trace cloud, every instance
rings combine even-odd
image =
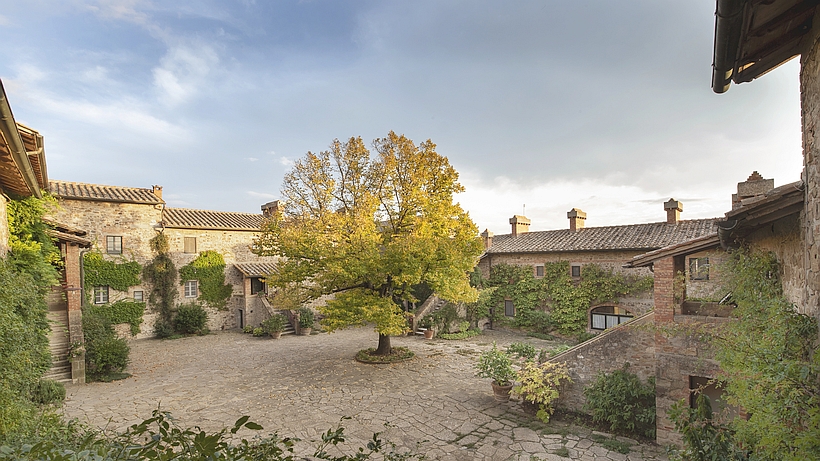
[[[256,192],[254,191],[246,191],[247,195],[248,195],[255,198],[260,198],[268,200],[273,200],[277,198],[277,196],[272,194]]]
[[[201,43],[195,44],[176,45],[170,48],[160,62],[160,66],[153,68],[154,85],[160,93],[160,100],[171,106],[174,106],[187,101],[197,94],[210,75],[213,68],[217,66],[220,60],[216,52],[211,46]]]
[[[147,24],[149,16],[145,12],[140,10],[152,7],[152,3],[144,0],[96,0],[85,5],[85,7],[103,19],[109,19],[124,20],[142,25]]]
[[[284,156],[283,156],[279,158],[279,163],[284,166],[290,167],[294,165],[294,161]]]
[[[258,158],[250,157],[246,158],[245,159],[251,162],[255,162],[259,160]]]
[[[0,26],[7,26],[11,24],[11,21],[6,17],[2,15],[0,15]]]

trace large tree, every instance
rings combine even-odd
[[[320,310],[325,316],[322,324],[330,331],[353,325],[373,324],[380,337],[376,354],[390,354],[390,336],[407,332],[407,322],[399,303],[413,300],[410,287],[425,282],[441,297],[453,301],[472,301],[477,294],[469,284],[468,272],[472,270],[482,249],[476,226],[458,203],[454,203],[454,194],[463,191],[456,171],[429,140],[416,146],[409,138],[390,132],[387,137],[373,141],[373,154],[358,136],[345,142],[334,141],[328,150],[316,154],[308,152],[284,178],[279,210],[266,221],[255,247],[258,254],[282,256],[277,273],[269,275],[267,283],[292,301],[303,301],[333,294]]]

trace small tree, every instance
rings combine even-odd
[[[390,336],[404,333],[408,326],[401,307],[403,301],[414,302],[412,287],[424,282],[442,298],[452,301],[473,301],[477,294],[468,282],[468,276],[482,250],[477,229],[465,211],[453,201],[454,194],[463,191],[457,173],[429,140],[417,146],[406,137],[390,132],[387,137],[374,141],[375,159],[359,137],[346,142],[334,141],[329,150],[317,154],[307,153],[284,178],[282,192],[284,208],[265,223],[255,246],[257,254],[283,256],[276,272],[267,278],[269,285],[285,291],[304,293],[307,300],[331,293],[336,296],[319,309],[324,315],[323,326],[330,331],[353,325],[374,324],[380,340],[375,354],[386,355],[391,352]]]
[[[155,257],[143,268],[143,276],[151,285],[151,291],[149,295],[149,302],[158,309],[159,316],[155,325],[155,331],[172,332],[171,324],[174,310],[174,303],[178,293],[176,284],[177,276],[177,270],[169,254],[169,244],[164,233],[160,232],[148,242]]]

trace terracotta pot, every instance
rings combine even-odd
[[[491,383],[493,389],[494,397],[496,401],[503,402],[509,401],[510,397],[510,392],[514,384],[510,384],[505,386],[498,385],[494,382]]]
[[[282,331],[271,331],[273,332],[269,332],[270,337],[274,339],[279,339],[282,333]]]
[[[312,328],[301,328],[300,331],[300,335],[307,336],[308,336],[311,334],[312,330]]]
[[[432,329],[428,329],[424,331],[424,335],[425,339],[432,339],[434,334],[434,332]]]

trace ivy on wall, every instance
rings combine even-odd
[[[224,309],[232,293],[232,286],[225,283],[225,269],[226,265],[223,257],[219,252],[208,250],[200,253],[198,257],[189,264],[180,268],[179,272],[180,276],[180,284],[190,280],[197,280],[199,283],[199,288],[200,294],[198,299],[213,308]]]
[[[49,226],[42,218],[47,208],[56,205],[56,201],[52,196],[44,194],[43,198],[29,197],[9,201],[6,206],[9,232],[9,250],[8,261],[16,271],[26,273],[32,276],[39,291],[44,294],[48,292],[51,286],[58,284],[58,277],[57,268],[62,265],[60,251],[52,239],[47,233]]]
[[[492,267],[489,279],[480,283],[486,288],[493,288],[492,292],[481,298],[488,308],[495,307],[496,319],[501,319],[504,313],[503,304],[506,299],[512,300],[516,311],[516,317],[512,321],[515,326],[527,327],[529,319],[541,319],[544,310],[549,311],[549,323],[560,332],[564,334],[576,333],[585,330],[587,309],[594,304],[610,301],[616,301],[621,296],[649,291],[653,286],[653,279],[649,276],[641,277],[628,275],[605,269],[595,264],[587,264],[582,267],[580,280],[574,280],[570,274],[570,264],[566,261],[544,263],[544,276],[538,279],[534,276],[532,267],[501,264]]]
[[[105,260],[100,252],[90,252],[85,254],[83,259],[84,277],[84,286],[86,293],[90,293],[93,286],[108,286],[113,289],[119,291],[127,291],[129,287],[141,284],[140,275],[142,269],[141,265],[135,261],[126,261],[120,262]]]
[[[154,326],[155,332],[172,332],[171,324],[174,308],[174,302],[177,295],[176,282],[178,272],[169,255],[169,243],[164,233],[160,232],[148,242],[155,257],[143,268],[143,276],[151,285],[151,290],[149,296],[149,302],[157,308],[159,316]]]
[[[133,336],[139,333],[143,315],[146,307],[145,303],[128,300],[120,300],[113,303],[104,305],[90,305],[85,308],[85,312],[104,317],[112,324],[117,324],[126,323],[130,324],[131,335]]]

